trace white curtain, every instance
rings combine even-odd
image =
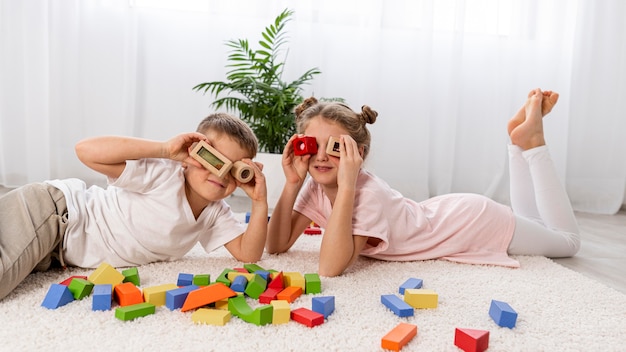
[[[507,120],[519,109],[531,88],[551,89],[561,94],[560,102],[545,121],[546,138],[575,209],[580,211],[613,214],[624,202],[626,180],[625,103],[626,85],[626,2],[619,0],[436,0],[280,1],[230,0],[0,0],[0,185],[13,186],[54,178],[77,177],[102,185],[103,178],[79,163],[72,148],[78,140],[92,135],[117,134],[162,139],[194,129],[201,118],[211,112],[212,97],[191,90],[200,82],[224,79],[228,39],[249,38],[254,46],[261,31],[286,7],[296,12],[288,27],[290,48],[284,78],[294,78],[313,66],[323,71],[305,93],[323,97],[342,97],[356,110],[366,103],[379,112],[379,120],[372,126],[372,151],[366,165],[408,197],[418,200],[449,192],[477,192],[508,204]]]

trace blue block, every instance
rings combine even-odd
[[[492,300],[489,311],[490,316],[499,326],[504,327],[512,328],[516,326],[517,313],[508,303],[495,300]]]
[[[245,218],[245,223],[249,223],[250,218],[251,214],[251,212],[247,212]]]
[[[41,306],[51,309],[55,309],[62,306],[67,304],[75,300],[73,295],[67,286],[60,284],[52,284],[47,293]]]
[[[193,280],[194,276],[193,274],[183,273],[179,273],[177,282],[177,286],[188,286],[193,284]]]
[[[381,302],[388,308],[394,312],[398,316],[402,317],[413,316],[414,314],[414,308],[405,302],[395,295],[391,294],[386,295],[381,295]]]
[[[112,301],[112,291],[113,289],[111,284],[99,284],[94,286],[92,293],[92,311],[105,311],[111,309]]]
[[[248,282],[246,277],[242,275],[239,275],[234,278],[232,282],[230,287],[233,291],[240,292],[244,292]]]
[[[270,272],[266,270],[258,270],[260,271],[256,271],[255,274],[260,276],[263,277],[268,283],[271,279]]]
[[[422,288],[423,283],[423,279],[412,278],[408,278],[399,288],[399,293],[403,295],[405,291],[405,289],[418,289]]]
[[[322,296],[320,297],[312,297],[312,310],[318,313],[323,314],[325,319],[334,312],[335,306],[335,296]]]
[[[166,301],[165,305],[171,310],[182,308],[183,305],[189,293],[190,292],[195,290],[200,287],[195,285],[191,284],[186,286],[171,290],[166,291]]]

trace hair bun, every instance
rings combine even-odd
[[[373,124],[376,120],[378,113],[367,105],[363,105],[361,109],[362,109],[362,111],[359,115],[363,122],[367,124]]]
[[[307,98],[295,108],[295,111],[296,119],[299,118],[302,113],[303,112],[310,107],[313,106],[318,103],[318,101],[315,97],[311,96],[312,97]]]

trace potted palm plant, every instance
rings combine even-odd
[[[192,89],[213,95],[217,99],[210,105],[216,109],[224,108],[229,111],[236,112],[252,129],[258,138],[260,151],[270,153],[281,153],[289,138],[295,133],[294,108],[303,101],[302,90],[304,85],[309,83],[315,76],[321,73],[317,68],[311,68],[290,83],[282,78],[287,54],[284,50],[287,39],[285,28],[294,12],[285,8],[261,34],[262,38],[258,42],[260,48],[252,49],[247,39],[228,40],[225,44],[231,49],[228,59],[226,80],[200,83]]]

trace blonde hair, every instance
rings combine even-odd
[[[248,157],[252,159],[256,156],[258,148],[258,141],[252,129],[244,122],[240,119],[231,115],[224,113],[214,113],[203,119],[199,124],[196,131],[202,133],[206,133],[209,129],[219,133],[223,133],[231,137],[249,154]]]
[[[369,152],[371,141],[371,135],[365,124],[373,124],[376,120],[378,113],[367,105],[363,105],[359,114],[355,112],[345,104],[336,102],[319,102],[315,97],[309,97],[296,107],[295,112],[298,133],[303,133],[312,119],[318,116],[338,124],[347,130],[348,134],[355,140],[359,147],[363,147],[363,159],[365,159]]]

